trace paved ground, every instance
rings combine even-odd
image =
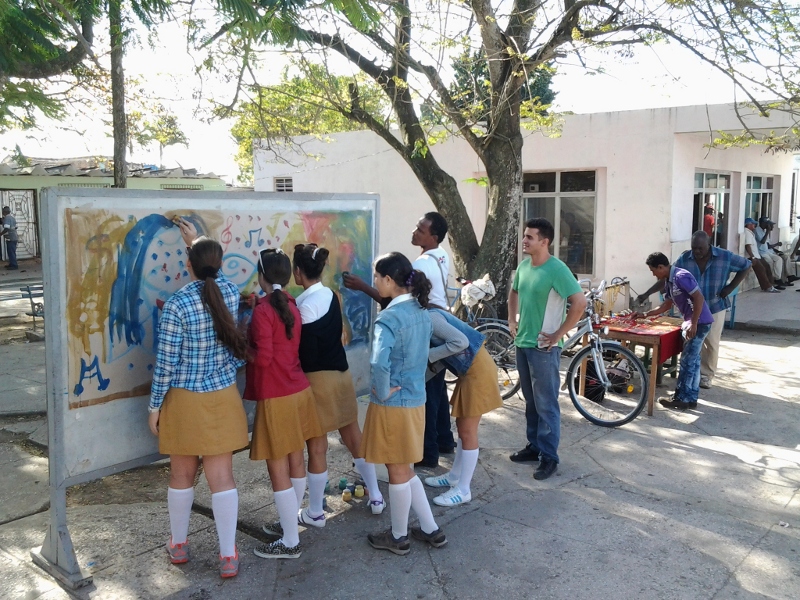
[[[773,329],[800,333],[800,293],[795,292],[800,288],[800,280],[794,286],[776,294],[766,293],[757,288],[740,294],[737,299],[736,314],[736,326],[752,329]]]
[[[329,496],[329,520],[325,529],[302,532],[303,556],[297,561],[269,562],[252,556],[262,522],[276,518],[264,466],[237,454],[235,468],[241,496],[239,546],[243,562],[240,577],[224,582],[216,574],[216,542],[205,479],[199,483],[190,539],[194,559],[185,566],[169,566],[163,546],[169,528],[165,501],[167,469],[159,464],[70,489],[68,520],[80,563],[94,575],[94,584],[76,593],[79,598],[168,598],[172,599],[255,598],[545,598],[715,599],[800,598],[800,375],[800,343],[795,335],[736,330],[725,334],[718,386],[703,393],[697,410],[679,413],[659,409],[618,430],[601,429],[581,420],[567,398],[562,398],[563,423],[559,474],[544,483],[532,479],[532,466],[511,464],[506,455],[523,443],[524,406],[518,398],[487,417],[481,427],[482,450],[470,505],[434,511],[451,542],[439,550],[416,543],[405,558],[369,548],[364,534],[390,525],[389,512],[374,518],[361,501],[346,505],[337,496]],[[69,596],[30,562],[28,551],[42,543],[47,519],[47,464],[34,440],[46,441],[42,416],[0,418],[0,581],[0,597],[56,600]],[[331,436],[331,481],[350,473],[347,451]],[[32,366],[3,373],[5,385],[29,386],[14,379],[37,371]],[[0,347],[1,365],[16,347]]]

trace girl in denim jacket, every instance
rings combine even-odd
[[[422,459],[425,412],[425,375],[432,329],[427,307],[430,283],[422,272],[413,269],[408,259],[402,254],[394,252],[380,257],[374,265],[374,280],[376,289],[382,297],[391,299],[376,321],[371,359],[371,380],[372,390],[362,439],[361,454],[368,463],[385,463],[389,474],[389,493],[392,527],[387,531],[369,535],[368,540],[372,547],[403,555],[409,553],[408,526],[409,511],[413,508],[419,519],[420,527],[412,528],[411,536],[439,548],[447,543],[446,536],[435,522],[422,483],[409,465]]]
[[[424,482],[431,487],[445,487],[449,489],[432,500],[436,505],[448,507],[471,502],[471,481],[477,464],[479,452],[478,430],[482,415],[502,406],[502,401],[497,382],[497,366],[484,346],[485,336],[454,316],[448,311],[432,306],[429,311],[433,328],[429,358],[434,372],[446,367],[458,377],[450,402],[458,431],[457,446],[452,468],[448,473],[439,476],[427,477]]]

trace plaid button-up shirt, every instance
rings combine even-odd
[[[711,246],[711,256],[702,275],[691,250],[686,251],[675,261],[675,266],[689,271],[696,279],[705,300],[712,314],[725,310],[730,306],[730,300],[719,296],[720,291],[727,285],[731,274],[748,269],[752,265],[749,260],[724,249]]]
[[[212,318],[203,305],[201,297],[203,282],[193,281],[174,293],[164,305],[158,327],[158,350],[151,391],[150,408],[160,408],[169,387],[183,388],[195,392],[207,392],[221,390],[235,383],[237,370],[245,362],[234,357],[230,350],[217,339]],[[216,280],[226,304],[233,315],[236,323],[239,301],[239,289],[221,274]]]

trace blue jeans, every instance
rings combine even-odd
[[[701,350],[705,339],[711,329],[711,324],[698,324],[695,337],[690,340],[685,339],[680,360],[680,370],[676,388],[675,399],[685,403],[697,402],[701,375]]]
[[[439,460],[439,447],[456,447],[451,427],[449,405],[445,380],[446,371],[443,370],[426,383],[426,398],[423,460],[428,461]]]
[[[516,353],[517,366],[522,392],[526,402],[527,440],[532,450],[540,452],[540,457],[558,462],[558,447],[560,439],[560,409],[558,401],[560,381],[559,371],[561,352],[561,348],[555,347],[548,350],[541,350],[537,348],[517,348]]]
[[[16,268],[18,267],[16,255],[17,246],[18,242],[6,240],[9,267]]]

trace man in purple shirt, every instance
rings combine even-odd
[[[675,392],[672,398],[659,398],[660,404],[665,407],[683,410],[696,408],[701,374],[700,370],[701,362],[700,355],[704,340],[711,329],[714,319],[703,296],[696,279],[689,271],[670,265],[669,259],[662,253],[656,252],[647,256],[646,263],[655,277],[664,283],[664,294],[665,300],[662,305],[643,314],[635,313],[637,317],[646,317],[658,315],[668,311],[673,305],[677,306],[685,321],[682,326],[684,341],[680,362],[680,369]]]

